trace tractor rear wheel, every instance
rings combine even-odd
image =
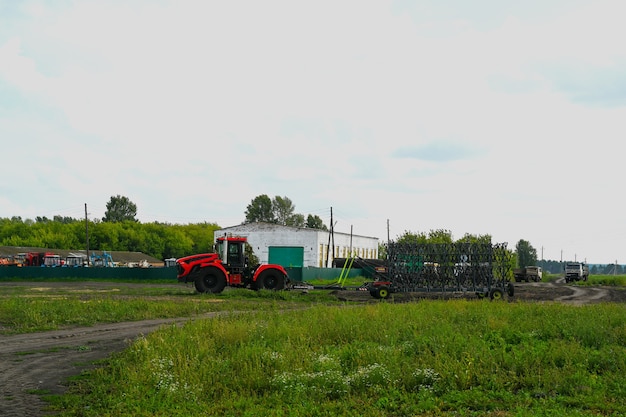
[[[255,288],[258,290],[264,289],[273,290],[280,290],[284,289],[285,285],[285,280],[283,275],[280,271],[272,269],[268,269],[260,273],[255,283]]]
[[[226,278],[223,273],[218,268],[210,267],[200,272],[194,283],[197,291],[203,293],[221,293],[224,289],[226,285]]]

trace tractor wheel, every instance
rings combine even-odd
[[[210,267],[205,270],[200,272],[199,276],[195,279],[195,287],[198,292],[205,293],[221,293],[224,289],[226,285],[226,278],[222,272],[218,268]]]
[[[285,288],[285,283],[284,276],[277,270],[269,269],[262,272],[258,277],[255,284],[255,288],[258,290],[264,289],[273,290],[281,290]]]
[[[503,291],[502,290],[497,288],[492,288],[489,294],[489,295],[492,300],[498,300],[502,299],[503,295]]]
[[[376,298],[381,299],[387,299],[389,296],[389,288],[386,286],[381,286],[376,289]]]

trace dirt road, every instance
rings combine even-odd
[[[0,336],[0,415],[8,417],[47,415],[44,411],[46,404],[37,394],[61,394],[65,391],[67,378],[76,375],[93,366],[94,361],[106,358],[112,353],[123,350],[129,342],[142,335],[148,334],[162,326],[181,323],[189,319],[162,319],[99,325],[91,327],[7,336]]]
[[[67,378],[76,375],[93,366],[94,361],[109,357],[113,353],[122,350],[133,340],[142,335],[148,334],[162,326],[182,324],[191,318],[181,318],[118,323],[37,333],[4,336],[0,336],[0,415],[7,417],[42,416],[51,414],[45,411],[46,404],[37,394],[47,393],[61,394],[65,391]],[[538,301],[543,302],[554,301],[579,305],[604,301],[626,303],[626,290],[608,287],[577,287],[561,284],[535,283],[516,283],[515,288],[515,299],[525,301]],[[367,292],[349,291],[340,291],[336,293],[339,298],[365,302],[377,302]],[[394,294],[398,301],[411,301],[426,297],[444,298],[434,294]],[[449,294],[445,298],[461,298],[460,294]],[[213,317],[214,313],[202,317]],[[77,284],[73,283],[74,290]]]

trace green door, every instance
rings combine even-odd
[[[304,247],[275,246],[269,246],[268,263],[282,265],[286,270],[291,280],[296,281],[302,281],[302,273],[304,254]]]

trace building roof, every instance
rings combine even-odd
[[[6,246],[0,246],[0,257],[7,256],[14,256],[19,253],[34,252],[49,252],[53,254],[61,256],[63,258],[73,255],[79,255],[86,256],[86,250],[73,250],[55,249],[36,247]],[[162,260],[153,257],[140,252],[114,251],[105,251],[112,256],[113,262],[122,264],[140,262],[144,260],[151,264],[163,264]],[[103,251],[90,251],[90,254],[102,255]]]
[[[318,233],[320,232],[325,233],[329,233],[329,231],[318,229],[296,227],[264,222],[253,222],[249,223],[241,223],[243,224],[223,228],[215,231],[242,230],[252,232],[257,231],[290,230],[297,232]],[[356,236],[366,238],[380,240],[376,237],[352,234],[352,236]],[[335,234],[350,236],[349,233],[338,232],[334,231]]]

